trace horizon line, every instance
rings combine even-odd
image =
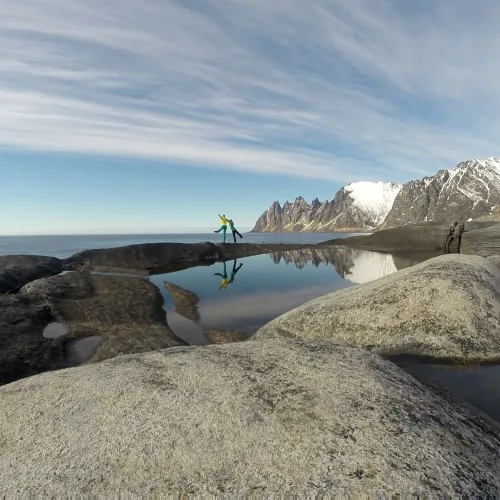
[[[194,231],[172,232],[155,231],[151,232],[99,232],[63,233],[0,233],[0,237],[21,237],[44,236],[151,236],[149,235],[158,236],[174,235],[197,234],[209,235],[213,233],[213,231],[206,232],[193,230]],[[251,228],[241,229],[245,233],[250,232]]]

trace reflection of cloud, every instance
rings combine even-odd
[[[267,291],[259,293],[249,293],[245,295],[240,294],[231,296],[226,295],[223,301],[218,298],[203,300],[200,304],[200,312],[203,324],[220,328],[237,328],[251,333],[262,324],[308,301],[334,291],[334,283],[330,285],[318,285],[299,290],[283,291]]]
[[[182,316],[176,312],[167,310],[167,322],[169,327],[173,332],[177,336],[186,342],[192,345],[208,345],[210,342],[205,335],[204,327],[201,325]]]

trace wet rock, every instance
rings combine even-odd
[[[167,282],[165,280],[164,285],[166,289],[172,297],[174,302],[176,312],[185,318],[195,322],[200,322],[200,316],[198,308],[199,298],[196,294],[173,283]]]
[[[57,320],[70,326],[70,337],[101,336],[105,339],[92,360],[98,361],[119,355],[142,352],[182,345],[185,343],[176,337],[167,326],[165,312],[163,308],[163,298],[158,289],[145,278],[93,274],[86,272],[71,272],[66,274],[35,281],[22,288],[22,294],[34,300],[44,297],[49,302],[54,316]]]
[[[223,495],[354,495],[395,494],[496,496],[500,489],[499,432],[465,408],[428,388],[391,363],[365,351],[339,346],[329,342],[310,342],[277,339],[206,347],[185,347],[123,357],[33,377],[0,388],[0,439],[3,448],[0,457],[0,496],[132,495],[141,496],[160,494]]]
[[[444,255],[369,283],[332,293],[309,302],[275,319],[256,332],[252,339],[260,339],[280,336],[307,339],[330,339],[342,345],[361,347],[385,354],[403,354],[427,357],[461,363],[491,362],[500,358],[500,269],[486,259],[476,256]]]
[[[210,328],[206,328],[205,333],[206,337],[214,344],[222,344],[235,342],[239,342],[247,340],[247,336],[244,332],[237,330],[218,329]]]
[[[34,301],[20,295],[0,295],[0,385],[9,383],[16,380],[49,370],[65,367],[64,356],[64,347],[61,339],[50,339],[43,336],[44,329],[53,319],[50,307],[44,300]]]
[[[62,261],[53,257],[22,255],[10,255],[8,256],[0,256],[0,294],[10,293],[18,290],[21,286],[34,280],[62,272]]]

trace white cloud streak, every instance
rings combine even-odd
[[[203,0],[85,0],[3,0],[0,4],[0,146],[17,148],[159,159],[178,164],[287,175],[344,182],[362,179],[406,180],[452,166],[465,158],[498,155],[500,68],[495,54],[500,43],[500,3],[486,0],[474,5],[468,0],[416,1],[374,0],[218,0],[214,3]]]

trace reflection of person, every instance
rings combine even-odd
[[[214,231],[214,233],[218,233],[222,231],[223,233],[223,243],[227,242],[226,241],[226,236],[228,219],[226,217],[224,213],[222,216],[219,213],[219,217],[221,220],[221,227],[217,230]]]
[[[238,231],[235,227],[232,219],[228,219],[228,221],[232,234],[234,242],[235,244],[236,242],[236,234],[242,239],[243,237]]]
[[[243,265],[243,263],[240,263],[238,267],[236,267],[237,261],[235,258],[233,264],[233,269],[232,269],[230,278],[228,282],[229,283],[233,283],[234,281],[235,275]]]
[[[240,263],[238,267],[237,265],[237,261],[235,258],[233,262],[233,266],[229,280],[228,278],[226,264],[226,262],[223,262],[223,273],[213,273],[216,275],[221,277],[221,285],[219,289],[219,290],[226,289],[228,284],[233,283],[235,278],[236,273],[238,272],[243,265],[243,263]]]
[[[223,274],[219,273],[214,273],[214,275],[219,276],[222,278],[221,281],[221,285],[219,289],[219,290],[224,289],[227,287],[228,281],[227,271],[226,267],[226,263],[224,260],[223,265],[224,269]]]

